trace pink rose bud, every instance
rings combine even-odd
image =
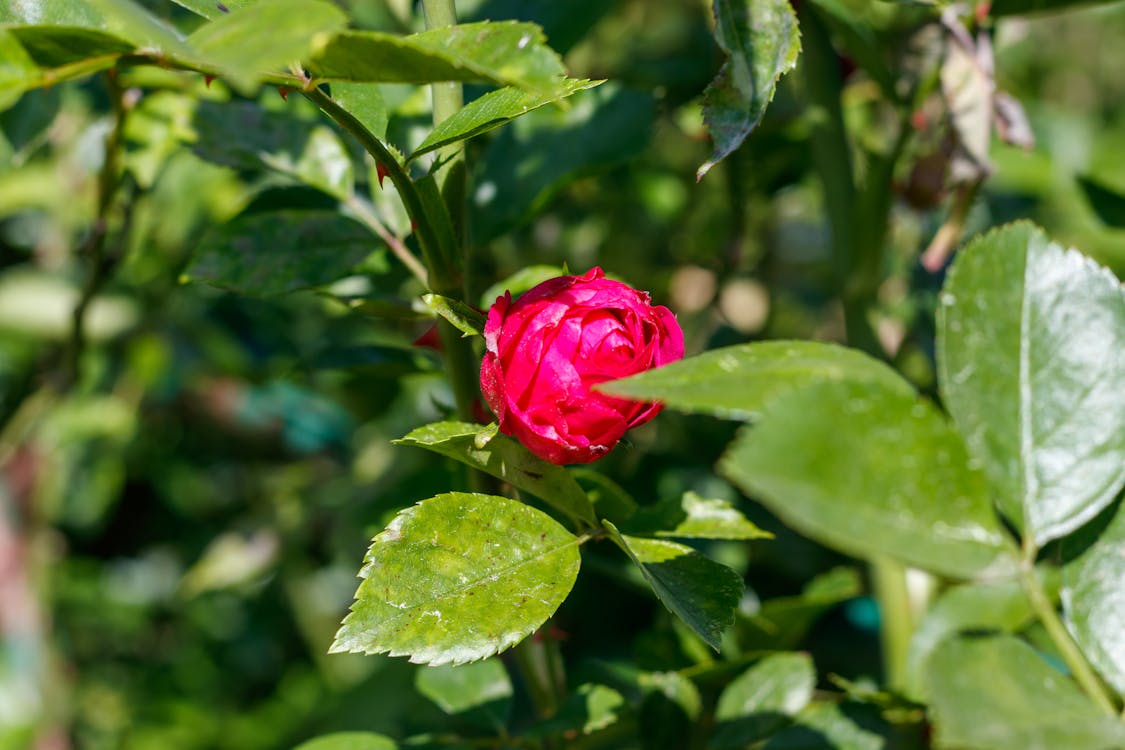
[[[652,306],[649,294],[604,277],[603,269],[596,267],[583,276],[563,276],[540,283],[513,303],[509,292],[498,298],[489,311],[484,332],[487,350],[481,367],[481,389],[488,404],[498,418],[500,431],[515,438],[536,455],[554,464],[588,463],[605,456],[630,428],[646,423],[662,410],[662,405],[617,398],[592,390],[593,386],[681,359],[684,351],[683,334],[673,314],[664,306]]]

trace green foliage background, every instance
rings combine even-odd
[[[161,748],[287,748],[331,731],[427,736],[438,747],[514,729],[530,737],[597,737],[626,702],[636,709],[600,747],[692,747],[703,715],[714,747],[740,747],[772,735],[820,689],[843,695],[840,705],[819,704],[767,747],[926,747],[920,704],[875,689],[883,674],[873,583],[862,564],[800,536],[713,469],[738,427],[706,416],[667,411],[577,481],[609,508],[625,492],[646,508],[693,493],[729,502],[777,538],[769,541],[698,541],[692,545],[738,572],[748,587],[719,658],[664,608],[609,540],[586,544],[576,587],[551,621],[541,670],[561,659],[570,690],[549,723],[533,720],[544,698],[488,661],[474,673],[433,672],[399,658],[326,653],[356,589],[355,575],[371,539],[407,505],[466,488],[462,465],[394,441],[453,412],[455,398],[438,355],[417,343],[434,321],[419,283],[370,228],[404,238],[412,227],[394,189],[356,143],[300,95],[258,86],[239,58],[215,62],[218,79],[153,67],[123,67],[117,81],[131,107],[121,139],[126,177],[108,246],[113,268],[88,305],[84,342],[72,336],[71,314],[95,268],[78,252],[97,228],[99,181],[115,93],[103,74],[23,91],[0,38],[0,379],[0,747]],[[696,170],[713,156],[700,97],[723,63],[706,4],[692,0],[481,2],[457,3],[463,21],[515,19],[539,23],[573,79],[566,96],[533,88],[553,63],[536,57],[516,76],[529,90],[473,111],[467,148],[470,304],[487,308],[503,279],[514,292],[560,271],[602,266],[676,310],[691,353],[762,339],[848,340],[837,253],[810,132],[817,127],[804,77],[812,39],[750,139],[697,182]],[[993,173],[968,205],[965,237],[1017,218],[1033,218],[1050,237],[1125,275],[1125,7],[1121,3],[1028,16],[998,5],[994,40],[998,86],[1022,101],[1037,142],[1031,151],[992,141]],[[895,185],[870,319],[891,364],[924,394],[937,398],[935,316],[943,274],[920,267],[917,258],[951,211],[924,171],[944,132],[927,115],[887,183]],[[967,625],[1021,633],[1050,655],[1047,637],[1012,593],[966,583],[964,596],[922,624],[914,649],[978,649],[949,663],[978,662],[980,673],[932,674],[933,685],[898,685],[914,700],[1022,663],[1054,675],[1021,641],[938,644],[940,633]],[[430,149],[430,94],[402,76],[382,85],[378,103],[334,84],[331,92],[376,135],[408,153]],[[841,100],[859,163],[873,174],[891,136],[875,64],[830,53],[829,64],[850,72]],[[906,46],[904,30],[935,16],[933,8],[860,1],[839,3],[888,59]],[[421,30],[421,13],[396,0],[352,0],[315,21],[398,35]],[[255,62],[282,68],[291,61],[284,31],[310,42],[281,5]],[[1093,723],[1080,694],[1043,694],[1044,712],[1067,706],[1094,742],[1116,743],[1120,730]],[[947,745],[977,741],[961,707],[936,703]],[[39,42],[38,54],[64,64],[84,44],[103,45],[94,35]],[[203,21],[179,5],[149,0],[147,10],[187,32]],[[492,68],[464,73],[470,100],[511,73]],[[782,472],[788,457],[782,435],[753,460]],[[775,691],[748,727],[739,708],[765,683]],[[613,531],[615,539],[642,561],[653,544]],[[356,734],[329,747],[380,747],[379,742]],[[535,110],[493,130],[514,106]],[[742,487],[769,496],[770,488],[727,474]],[[65,20],[65,1],[35,4]],[[134,25],[173,56],[176,44]],[[833,40],[847,50],[848,27],[831,27]],[[798,403],[791,419],[821,424]],[[16,0],[0,21],[23,20]],[[1077,566],[1112,565],[1087,553]],[[761,651],[799,649],[755,662]],[[1102,673],[1120,692],[1121,674]]]

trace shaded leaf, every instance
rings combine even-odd
[[[395,750],[399,747],[392,739],[378,734],[367,732],[338,732],[309,740],[296,747],[294,750]]]
[[[638,506],[635,500],[620,486],[596,470],[582,466],[568,468],[568,473],[578,482],[595,508],[596,515],[600,518],[608,518],[615,523],[619,523],[636,512]]]
[[[688,678],[677,672],[658,672],[641,674],[638,681],[641,688],[646,691],[641,703],[639,715],[640,734],[643,750],[680,750],[691,745],[691,738],[702,710],[702,697],[696,685]]]
[[[704,92],[703,113],[705,123],[714,143],[713,155],[696,171],[698,180],[717,163],[734,151],[757,126],[773,96],[779,78],[794,67],[800,51],[800,35],[795,11],[787,0],[714,0],[713,7],[716,22],[715,39],[728,57],[719,73]]]
[[[811,385],[776,399],[763,411],[759,424],[745,429],[721,460],[721,471],[796,530],[828,546],[862,558],[892,557],[905,563],[955,577],[1004,574],[1015,569],[1015,550],[993,511],[983,478],[969,467],[965,450],[957,434],[933,407],[911,395],[876,385],[843,381]]]
[[[616,690],[603,684],[583,683],[566,695],[560,708],[551,718],[537,722],[526,732],[526,736],[536,738],[556,736],[573,737],[573,733],[585,735],[592,734],[616,723],[620,712],[626,708],[625,698]]]
[[[880,750],[887,745],[883,737],[864,728],[850,718],[840,706],[829,703],[812,703],[796,716],[793,725],[781,729],[762,746],[762,750]]]
[[[536,24],[502,21],[465,24],[435,29],[404,37],[376,31],[350,31],[319,39],[309,60],[310,69],[315,78],[326,80],[424,84],[440,81],[477,81],[503,86],[509,85],[540,92],[551,92],[559,89],[565,72],[561,59],[547,46],[541,29]]]
[[[943,400],[965,438],[970,454],[983,465],[1002,511],[1040,546],[1074,530],[1109,504],[1125,482],[1125,346],[1125,293],[1111,273],[1077,252],[1050,242],[1042,231],[1028,223],[1016,223],[980,236],[959,253],[947,277],[938,308],[938,369]]]
[[[655,102],[650,94],[606,85],[572,96],[570,109],[540,108],[515,121],[488,144],[471,200],[476,212],[473,226],[474,240],[482,243],[518,226],[544,208],[555,194],[577,178],[622,162],[641,153],[649,142],[656,113]]]
[[[727,748],[740,748],[768,736],[786,724],[810,702],[816,682],[815,669],[809,655],[798,653],[779,653],[768,656],[741,674],[726,687],[720,695],[715,711],[716,724],[710,747],[719,750]]]
[[[1125,227],[1125,193],[1088,176],[1079,176],[1077,180],[1089,204],[1101,222],[1107,226],[1121,229]]]
[[[1101,519],[1064,541],[1064,550],[1074,549],[1082,551],[1063,566],[1061,597],[1069,628],[1092,664],[1119,694],[1125,694],[1125,505],[1120,503],[1102,524]]]
[[[1041,13],[1061,12],[1073,7],[1092,6],[1112,3],[1117,0],[995,0],[990,9],[990,15],[997,17]]]
[[[113,67],[120,55],[131,53],[134,48],[132,44],[111,34],[91,28],[40,26],[26,26],[0,30],[0,38],[8,39],[3,44],[3,79],[0,83],[0,98],[11,102],[23,91],[56,84]]]
[[[466,336],[482,336],[485,324],[485,316],[468,305],[458,300],[434,294],[427,294],[422,296],[423,302],[435,313],[445,319]]]
[[[291,210],[243,215],[213,229],[201,240],[192,263],[184,273],[187,280],[200,281],[233,291],[254,296],[269,296],[327,284],[348,274],[378,247],[378,240],[360,224],[333,212]]]
[[[345,28],[348,18],[343,12],[328,0],[269,0],[244,6],[216,16],[193,33],[188,40],[195,54],[222,71],[223,77],[244,93],[252,93],[262,73],[281,68],[308,55],[317,35]]]
[[[470,493],[448,493],[426,500],[399,513],[372,544],[360,574],[362,580],[351,610],[336,636],[331,652],[387,653],[393,656],[407,655],[413,663],[456,664],[483,659],[518,643],[551,616],[572,588],[580,563],[577,539],[543,512],[507,498]]]
[[[677,410],[745,420],[757,415],[776,398],[793,390],[824,381],[866,383],[905,395],[913,394],[913,388],[889,366],[857,350],[836,345],[810,341],[770,341],[720,348],[627,378],[600,385],[598,389],[616,395],[642,400],[655,400]]]
[[[204,160],[241,170],[256,170],[269,164],[296,164],[305,150],[305,145],[314,126],[287,113],[267,111],[254,102],[237,101],[221,103],[203,100],[198,103],[193,121],[196,139],[192,146],[194,153]]]
[[[469,103],[456,113],[439,124],[409,157],[408,161],[447,145],[471,138],[489,131],[542,106],[559,101],[577,92],[600,85],[603,81],[566,79],[556,91],[545,93],[526,91],[516,87],[507,87],[490,92]]]
[[[586,495],[566,470],[534,456],[516,441],[503,435],[495,434],[495,425],[483,425],[457,422],[441,422],[430,424],[416,429],[393,443],[424,448],[459,461],[539,497],[571,518],[581,519],[592,524],[596,523],[596,517]],[[482,444],[482,433],[488,435],[487,442]]]
[[[906,680],[905,691],[914,698],[925,699],[923,669],[933,651],[942,641],[966,631],[981,631],[1016,632],[1031,619],[1032,615],[1027,596],[1017,581],[1006,581],[997,583],[967,584],[953,587],[942,593],[923,617],[912,637],[904,669]]]
[[[743,514],[724,500],[705,498],[689,490],[680,498],[641,509],[631,517],[625,530],[629,533],[665,537],[746,540],[772,538],[772,534],[761,529],[745,518]]]
[[[1125,723],[1103,713],[1065,676],[1049,665],[1027,644],[1010,635],[986,638],[955,638],[946,641],[936,649],[927,664],[927,692],[931,698],[937,745],[968,750],[995,750],[999,748],[1115,748],[1125,743]]]
[[[415,685],[420,693],[432,701],[447,714],[464,716],[471,721],[493,730],[502,729],[506,724],[511,705],[513,690],[508,674],[502,662],[497,657],[469,664],[432,666],[416,672]]]
[[[829,610],[839,604],[860,595],[864,591],[859,574],[853,567],[839,567],[821,574],[808,583],[799,595],[795,596],[770,598],[763,603],[758,611],[751,614],[740,613],[736,626],[739,634],[739,642],[745,649],[778,649],[795,648],[803,639],[815,622]]]
[[[670,541],[623,536],[611,522],[605,521],[605,526],[610,536],[638,567],[660,601],[717,652],[723,631],[733,623],[735,611],[741,598],[744,586],[742,580],[733,570],[711,560],[689,547]]]

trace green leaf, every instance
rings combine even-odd
[[[601,385],[598,389],[612,394],[640,400],[657,400],[676,410],[747,420],[757,415],[775,399],[794,390],[825,381],[837,381],[871,385],[905,395],[913,394],[913,388],[889,366],[857,350],[830,344],[808,341],[768,341],[717,349],[624,379]]]
[[[644,750],[680,750],[692,744],[692,735],[697,730],[699,717],[702,711],[702,697],[696,685],[687,677],[677,672],[656,672],[641,674],[638,681],[640,687],[645,690],[638,717],[641,743]]]
[[[100,28],[104,23],[104,16],[83,0],[23,0],[15,2],[6,2],[0,5],[0,24],[22,24],[45,27],[60,26],[90,28]]]
[[[931,607],[916,629],[911,641],[904,670],[906,677],[905,691],[912,697],[924,700],[924,668],[930,656],[942,641],[967,631],[1016,632],[1033,618],[1027,596],[1017,581],[995,583],[967,584],[953,587],[944,592]]]
[[[0,110],[5,109],[17,101],[24,91],[36,87],[40,76],[40,70],[16,37],[6,29],[0,28]]]
[[[516,87],[506,87],[487,93],[468,104],[452,116],[440,123],[409,157],[409,161],[431,151],[480,135],[544,105],[560,101],[577,92],[598,86],[605,81],[566,79],[556,91],[544,93],[533,91],[526,91]]]
[[[632,516],[638,508],[636,501],[619,485],[596,470],[583,466],[577,466],[568,468],[568,473],[578,482],[594,507],[597,518],[608,518],[615,523],[619,523]]]
[[[294,750],[395,750],[399,747],[392,739],[378,734],[366,732],[338,732],[311,739],[297,746]]]
[[[226,14],[221,8],[226,8],[227,12],[234,12],[255,4],[260,0],[171,0],[176,4],[201,16],[208,19],[215,19]]]
[[[903,392],[873,385],[846,381],[815,384],[776,399],[763,411],[759,424],[745,429],[720,462],[721,472],[799,532],[842,552],[871,560],[884,556],[950,576],[1000,575],[1015,570],[1015,550],[991,507],[983,478],[970,468],[960,437],[931,405]]]
[[[787,0],[714,0],[713,7],[716,22],[715,39],[728,58],[722,68],[704,92],[703,115],[705,124],[714,142],[713,156],[696,170],[698,180],[717,163],[734,151],[757,126],[773,96],[779,78],[794,67],[801,48],[796,14]]]
[[[670,541],[623,536],[610,521],[603,521],[611,537],[639,569],[661,602],[707,643],[718,652],[723,631],[731,625],[744,588],[741,578],[731,569],[713,561],[689,547]]]
[[[793,725],[780,730],[762,746],[762,750],[881,750],[887,745],[883,737],[866,729],[848,717],[840,706],[830,703],[812,703],[797,715]]]
[[[1094,6],[1110,4],[1118,0],[997,0],[990,8],[990,15],[997,17],[1043,13],[1057,13],[1072,8],[1076,9],[1083,6]]]
[[[818,619],[836,605],[860,595],[864,591],[859,574],[853,567],[838,567],[821,574],[808,583],[799,595],[767,599],[756,613],[746,615],[740,610],[737,624],[740,645],[745,649],[773,649],[778,650],[796,648]]]
[[[513,693],[512,684],[502,662],[495,657],[483,661],[455,666],[451,665],[432,666],[416,672],[415,685],[420,693],[432,701],[444,712],[451,715],[463,715],[472,721],[492,730],[501,730],[506,725]]]
[[[1111,273],[1077,252],[1051,243],[1040,229],[1028,223],[1017,223],[992,231],[969,244],[954,262],[940,297],[937,338],[939,377],[944,402],[964,436],[971,455],[983,465],[1002,511],[1040,546],[1079,527],[1108,505],[1125,482],[1125,309],[1125,293]]]
[[[606,85],[574,95],[569,108],[540,108],[513,122],[488,144],[471,200],[475,208],[473,228],[475,241],[483,243],[515,228],[546,207],[553,196],[576,179],[620,163],[638,155],[647,147],[656,115],[655,102],[651,94]]]
[[[809,655],[801,653],[779,653],[768,656],[741,674],[726,687],[720,695],[715,711],[715,729],[710,746],[715,750],[744,747],[773,733],[786,724],[810,702],[816,682],[815,669]]]
[[[495,434],[495,425],[483,425],[457,422],[437,422],[416,429],[393,443],[424,448],[459,461],[539,497],[569,517],[596,524],[596,517],[586,495],[565,469],[542,460],[530,453],[516,441],[503,435]]]
[[[550,618],[573,586],[580,563],[578,540],[547,515],[524,504],[503,497],[464,493],[448,493],[426,500],[399,513],[372,544],[360,574],[362,579],[352,609],[336,636],[330,652],[388,653],[393,656],[409,655],[411,662],[431,664],[462,663],[483,659],[518,643]]]
[[[558,711],[549,719],[537,722],[526,732],[526,736],[533,738],[544,738],[553,736],[572,737],[576,734],[588,735],[599,731],[615,723],[626,706],[624,697],[615,689],[602,685],[590,683],[583,683],[574,690],[568,693]]]
[[[189,53],[183,37],[175,28],[151,13],[143,6],[131,0],[82,0],[102,15],[103,21],[99,27],[128,41],[145,51],[152,51],[164,54],[181,55]]]
[[[389,119],[389,114],[385,101],[377,84],[344,82],[338,82],[331,85],[331,96],[338,104],[355,117],[372,135],[384,142]]]
[[[376,31],[352,31],[318,39],[308,65],[316,79],[326,80],[424,84],[441,81],[474,81],[549,93],[560,89],[565,72],[561,59],[547,46],[541,29],[536,24],[502,21],[464,24],[435,29],[404,37]]]
[[[1125,744],[1125,723],[1103,713],[1065,676],[1049,665],[1027,644],[1010,635],[984,638],[955,638],[946,641],[936,649],[927,666],[927,692],[931,697],[937,745],[975,750],[994,750],[1001,748],[1112,748]]]
[[[707,499],[692,491],[688,491],[679,499],[662,502],[654,506],[641,509],[630,518],[626,529],[627,533],[667,537],[742,540],[773,538],[772,534],[759,528],[726,501],[718,499]]]
[[[486,320],[484,315],[461,301],[435,294],[427,294],[422,296],[423,302],[438,315],[445,319],[464,334],[464,337],[475,336],[482,336]]]
[[[268,0],[220,14],[194,32],[187,41],[201,59],[216,67],[241,93],[252,93],[262,74],[285,66],[306,57],[313,47],[313,40],[319,35],[342,29],[347,25],[347,16],[333,4],[324,0]]]
[[[1125,695],[1125,504],[1119,503],[1103,523],[1092,523],[1077,534],[1064,541],[1064,552],[1081,550],[1063,566],[1061,597],[1069,628],[1092,664],[1120,695]]]
[[[114,65],[118,57],[133,52],[134,46],[121,38],[97,29],[89,28],[45,26],[11,26],[7,32],[15,37],[32,61],[42,69],[37,85],[47,85],[105,69]]]
[[[243,215],[210,231],[200,242],[193,261],[185,273],[186,280],[200,281],[232,291],[255,296],[270,296],[326,284],[345,276],[378,247],[378,240],[360,224],[330,211],[287,210]]]
[[[1101,222],[1107,226],[1120,229],[1125,227],[1125,193],[1109,186],[1088,176],[1079,176],[1077,180],[1089,204]]]

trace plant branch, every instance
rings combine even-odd
[[[354,195],[349,195],[344,202],[351,212],[363,223],[385,242],[391,251],[416,278],[424,285],[428,287],[428,274],[424,265],[413,255],[400,238],[386,228],[367,202]]]
[[[106,243],[109,231],[110,212],[121,183],[121,154],[123,147],[124,127],[129,105],[126,92],[118,83],[116,70],[110,70],[105,77],[112,109],[113,123],[105,142],[103,163],[98,176],[95,220],[85,241],[77,250],[78,258],[88,261],[89,271],[72,315],[71,334],[64,367],[63,386],[68,388],[79,381],[81,359],[86,346],[85,323],[86,314],[93,300],[108,280],[118,259],[106,251]],[[123,236],[127,233],[127,226],[122,228]],[[131,215],[130,209],[126,223]]]
[[[1057,648],[1078,684],[1097,706],[1110,716],[1115,716],[1117,712],[1112,699],[1102,683],[1065,627],[1054,605],[1048,596],[1034,567],[1034,549],[1027,548],[1022,571],[1022,582],[1032,608]]]

